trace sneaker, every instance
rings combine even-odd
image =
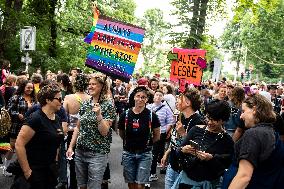
[[[3,172],[2,172],[4,176],[6,176],[10,177],[14,174],[7,172],[5,167],[3,167]]]
[[[161,165],[163,164],[158,163],[157,162],[157,167],[160,168],[164,167]]]
[[[149,180],[150,182],[155,181],[159,180],[158,179],[158,178],[157,174],[151,174],[149,178]]]
[[[145,189],[150,189],[151,185],[150,187],[150,184],[145,184]]]

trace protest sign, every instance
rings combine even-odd
[[[202,80],[203,70],[204,67],[206,67],[206,62],[204,58],[205,58],[206,51],[205,50],[197,49],[189,49],[173,48],[172,53],[177,54],[177,60],[173,60],[171,65],[171,69],[170,80],[175,81],[187,80],[186,81],[187,83],[196,85],[200,85]],[[197,64],[197,61],[199,57],[201,58],[199,64]]]
[[[120,79],[123,81],[129,81],[134,70],[135,66],[138,56],[144,37],[145,31],[143,28],[129,24],[118,21],[111,18],[99,15],[100,16],[94,15],[93,26],[89,35],[85,38],[85,42],[92,45],[89,47],[86,60],[85,65],[103,73],[112,77]]]

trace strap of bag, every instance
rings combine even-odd
[[[81,97],[76,94],[74,94],[75,97],[77,101],[80,105],[82,104],[82,100]]]
[[[165,100],[166,103],[170,109],[173,114],[174,114],[174,112],[168,102]]]
[[[154,113],[156,113],[160,110],[166,105],[163,104],[155,110]]]

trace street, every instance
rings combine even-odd
[[[127,189],[127,186],[124,181],[121,163],[122,145],[122,141],[116,133],[114,131],[113,136],[113,141],[111,147],[110,160],[111,178],[111,182],[109,185],[109,189]],[[13,177],[7,177],[3,176],[2,171],[2,169],[0,169],[0,188],[3,189],[9,189],[12,183],[13,179]],[[159,168],[157,168],[157,171],[159,179],[160,180],[152,182],[151,187],[152,188],[156,189],[160,189],[164,188],[164,175],[160,175],[159,172]]]

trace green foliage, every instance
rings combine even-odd
[[[145,73],[147,69],[149,72],[149,70],[153,73],[159,73],[164,70],[165,73],[169,73],[169,70],[166,69],[169,68],[169,64],[167,61],[166,56],[169,49],[165,48],[163,44],[164,44],[163,38],[165,37],[168,26],[166,22],[164,22],[163,17],[163,12],[159,9],[150,9],[145,12],[145,13],[142,20],[140,25],[146,29],[145,37],[141,51],[144,58],[144,68],[141,73]]]
[[[274,78],[281,77],[284,70],[284,55],[283,57],[284,51],[283,47],[284,41],[283,37],[284,33],[283,29],[284,25],[284,15],[282,3],[278,5],[272,9],[271,8],[265,9],[261,7],[255,10],[255,12],[247,11],[243,17],[237,23],[235,19],[228,25],[223,37],[223,43],[226,48],[230,48],[235,49],[239,48],[248,49],[247,54],[247,65],[253,64],[257,71],[261,72],[264,76]],[[240,57],[246,55],[241,51],[234,51],[234,60],[240,60]],[[257,15],[258,21],[256,22],[252,19],[253,15]],[[257,7],[264,6],[262,1],[259,1],[260,5],[255,6]],[[276,2],[275,0],[270,2]]]
[[[24,53],[19,51],[19,30],[24,26],[36,26],[36,51],[30,53],[30,57],[32,57],[33,61],[30,67],[31,73],[36,67],[41,67],[43,71],[50,70],[55,72],[60,69],[67,72],[69,71],[71,67],[80,67],[84,70],[89,71],[84,65],[88,44],[85,44],[83,40],[90,30],[92,26],[92,15],[91,0],[80,0],[82,1],[72,0],[65,1],[57,0],[23,0],[23,4],[20,11],[11,10],[8,15],[4,15],[6,20],[11,19],[12,21],[8,23],[4,23],[5,28],[0,31],[0,35],[6,33],[5,41],[2,41],[4,48],[2,48],[0,39],[0,58],[5,58],[11,61],[12,70],[24,69],[24,63],[19,62]],[[97,3],[101,14],[111,17],[117,20],[124,21],[130,23],[134,23],[136,19],[134,13],[136,6],[135,2],[132,0],[98,0]],[[50,57],[49,50],[51,43],[51,33],[50,29],[53,18],[51,14],[51,2],[56,1],[55,17],[56,25],[56,57]],[[8,7],[5,7],[5,2],[10,0],[0,0],[0,9],[7,13]]]

